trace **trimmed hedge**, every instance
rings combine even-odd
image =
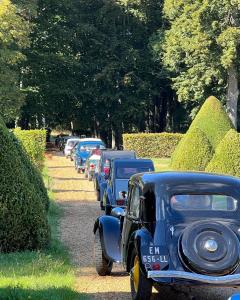
[[[185,135],[185,136],[179,144],[179,146],[177,150],[172,158],[171,167],[173,170],[186,171],[204,171],[206,166],[212,158],[213,154],[213,149],[207,137],[203,131],[199,128],[195,127]]]
[[[229,130],[233,128],[233,125],[231,121],[221,103],[215,96],[210,96],[204,103],[190,126],[189,130],[191,130],[195,127],[199,128],[205,133],[213,148],[216,149],[218,144],[223,138]]]
[[[44,183],[42,175],[39,169],[30,161],[29,157],[26,152],[25,148],[23,148],[21,141],[19,141],[13,134],[13,140],[16,146],[16,150],[18,151],[18,154],[22,163],[22,167],[23,167],[25,172],[28,177],[28,179],[33,186],[35,190],[35,191],[39,196],[46,210],[48,210],[50,202],[50,199],[49,199],[47,190]]]
[[[41,195],[37,193],[35,187],[29,179],[30,177],[24,165],[16,141],[14,143],[14,138],[13,134],[9,132],[4,123],[0,119],[0,147],[1,151],[0,160],[0,251],[7,252],[40,249],[48,245],[50,236],[50,230],[48,224],[46,210],[42,202]]]
[[[171,157],[171,156],[179,142],[182,138],[184,134],[174,133],[138,133],[136,134],[123,134],[123,145],[125,150],[132,150],[136,151],[138,157],[145,157],[158,158]]]
[[[44,162],[44,156],[46,145],[46,130],[22,130],[18,128],[17,127],[14,131],[15,136],[22,142],[22,144],[30,158],[33,163],[41,170],[42,170]]]
[[[227,174],[240,177],[240,134],[238,133],[233,129],[231,129],[225,136],[221,142],[220,142],[212,159],[208,165],[206,169],[207,172],[211,172],[218,173]]]
[[[210,96],[205,102],[196,116],[191,125],[185,136],[181,141],[174,152],[171,159],[171,168],[177,170],[184,170],[184,166],[186,166],[186,170],[192,170],[201,171],[205,169],[212,157],[207,156],[205,160],[203,157],[204,153],[202,150],[203,147],[209,156],[210,152],[213,155],[217,146],[222,139],[225,135],[232,127],[232,123],[220,102],[216,97]],[[201,130],[201,134],[194,135],[200,130]],[[201,141],[197,141],[198,135]],[[208,150],[210,144],[211,148],[212,149]],[[194,163],[191,167],[190,162]],[[182,162],[186,159],[186,163]],[[200,145],[202,141],[204,144]],[[190,135],[193,139],[189,138]],[[193,148],[196,152],[192,151]],[[190,155],[194,155],[191,158]],[[197,162],[194,162],[196,158]],[[199,169],[197,168],[199,165]]]

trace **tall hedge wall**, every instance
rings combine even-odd
[[[44,158],[44,154],[46,146],[46,130],[22,130],[18,128],[14,130],[14,132],[15,136],[21,141],[23,146],[25,149],[31,160],[40,170],[43,168]]]
[[[210,172],[226,174],[240,177],[240,134],[238,133],[233,129],[231,129],[225,136],[219,144],[216,150],[215,154],[212,159],[208,165],[206,169],[207,172]]]
[[[184,134],[174,133],[138,133],[136,134],[123,134],[123,146],[125,150],[132,150],[136,151],[138,157],[149,157],[156,158],[171,157],[171,156],[179,142],[182,138]]]
[[[7,129],[1,119],[0,121],[0,149],[1,153],[0,158],[0,251],[8,252],[15,251],[39,249],[44,247],[48,244],[50,235],[46,210],[41,199],[41,195],[37,193],[34,186],[29,179],[26,168],[24,168],[22,158],[19,154],[13,135]]]

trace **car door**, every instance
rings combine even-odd
[[[140,187],[136,183],[134,184],[129,186],[129,199],[128,206],[126,214],[124,221],[122,235],[122,248],[123,262],[126,263],[127,258],[128,254],[128,250],[130,246],[132,233],[138,229],[140,224],[139,219],[140,197],[142,193]]]

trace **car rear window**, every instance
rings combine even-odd
[[[116,172],[116,178],[121,179],[126,179],[130,178],[133,175],[138,173],[142,173],[152,171],[152,168],[148,167],[144,167],[138,166],[140,167],[117,167]]]
[[[237,209],[238,201],[232,197],[231,196],[223,195],[204,194],[204,195],[195,194],[191,194],[185,195],[187,194],[183,195],[173,195],[170,200],[171,205],[172,209],[177,210],[183,210],[187,211],[192,210],[197,211],[195,210],[216,211],[236,211]]]

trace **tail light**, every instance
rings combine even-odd
[[[94,169],[95,167],[95,165],[94,164],[90,164],[90,169]]]
[[[125,200],[123,199],[117,199],[116,202],[117,205],[120,206],[124,206],[125,204]]]
[[[153,270],[157,271],[161,269],[161,267],[159,263],[156,263],[152,264],[152,270]]]
[[[104,166],[103,170],[105,175],[109,175],[110,171],[110,164],[109,160],[106,160]]]

